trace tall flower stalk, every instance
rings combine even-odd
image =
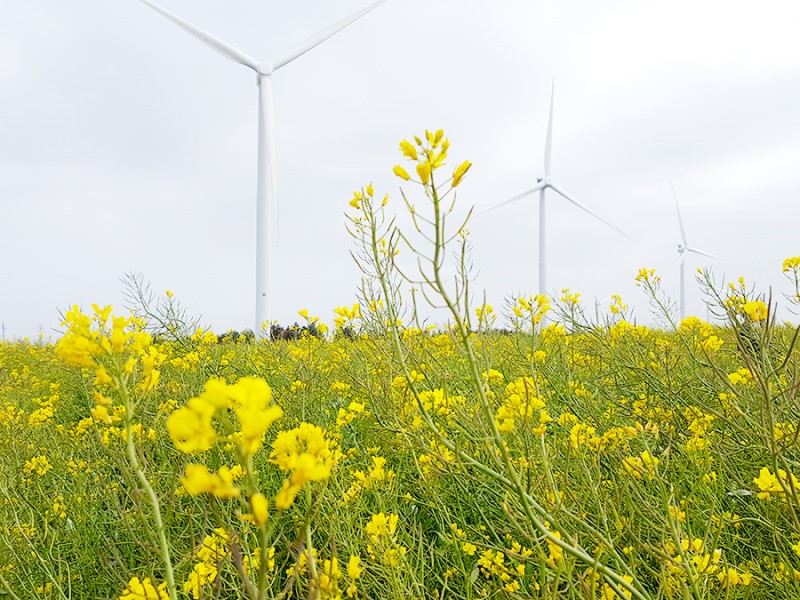
[[[498,429],[487,393],[488,389],[472,341],[468,324],[469,304],[468,287],[464,278],[464,254],[460,252],[460,263],[456,270],[463,275],[452,288],[447,284],[447,249],[457,238],[463,238],[471,210],[452,234],[446,224],[455,216],[456,190],[472,165],[468,160],[463,162],[438,185],[451,145],[441,130],[400,142],[401,153],[414,165],[415,178],[401,165],[394,166],[393,172],[401,179],[421,185],[427,206],[421,210],[402,192],[406,208],[411,218],[415,232],[425,245],[420,247],[385,214],[388,197],[376,204],[372,185],[356,193],[350,205],[359,212],[348,218],[348,229],[360,248],[354,256],[363,272],[372,274],[379,280],[386,305],[388,327],[395,355],[424,422],[437,441],[455,455],[464,465],[483,473],[516,495],[526,518],[548,545],[556,547],[590,566],[604,577],[615,592],[642,600],[650,596],[637,584],[610,540],[576,516],[571,518],[605,546],[625,572],[621,573],[598,560],[577,543],[563,538],[557,517],[531,496],[523,483],[506,443]],[[446,307],[452,320],[451,325],[466,360],[472,389],[478,400],[481,416],[494,452],[500,459],[493,467],[471,455],[450,439],[434,421],[420,396],[421,392],[402,346],[400,324],[392,298],[397,296],[397,274],[418,288],[431,305]],[[412,277],[401,269],[395,259],[402,248],[409,249],[418,262],[417,276]]]

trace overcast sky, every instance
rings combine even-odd
[[[551,80],[555,77],[553,180],[637,240],[636,245],[553,194],[548,196],[548,289],[572,288],[590,303],[618,292],[635,308],[638,320],[649,320],[646,300],[633,282],[640,266],[662,272],[666,291],[677,299],[678,223],[669,182],[677,191],[690,244],[728,259],[724,262],[688,257],[688,312],[706,316],[692,272],[707,263],[728,280],[742,276],[764,290],[789,291],[780,269],[783,258],[800,254],[800,39],[798,2],[534,2],[526,0],[391,0],[273,76],[282,243],[274,261],[273,317],[291,323],[303,307],[331,323],[333,307],[354,302],[358,278],[342,216],[354,189],[372,182],[399,207],[398,181],[390,171],[401,159],[397,142],[425,130],[443,128],[451,141],[451,167],[468,158],[474,166],[460,189],[460,204],[483,210],[532,186],[541,175]],[[157,292],[171,288],[189,311],[219,331],[252,327],[254,308],[257,89],[252,71],[222,58],[136,0],[6,0],[0,4],[0,312],[7,338],[56,329],[60,310],[71,304],[121,304],[121,278],[125,272],[141,272]],[[311,34],[369,4],[368,0],[160,0],[159,4],[260,59],[275,61]],[[472,220],[476,290],[498,306],[508,293],[537,292],[538,211],[533,197]]]

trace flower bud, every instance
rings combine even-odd
[[[268,516],[268,501],[264,495],[259,492],[252,495],[250,499],[251,509],[254,521],[259,527],[266,523]]]
[[[406,170],[402,167],[398,165],[394,167],[393,171],[395,175],[407,181],[410,180],[410,176]]]

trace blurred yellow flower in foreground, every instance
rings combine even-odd
[[[162,583],[157,587],[151,582],[150,578],[146,578],[140,581],[138,577],[132,577],[129,582],[127,587],[118,598],[118,600],[169,600],[169,595],[166,588],[167,583]]]
[[[749,301],[744,304],[743,309],[744,311],[752,321],[762,321],[768,318],[768,306],[762,301]]]

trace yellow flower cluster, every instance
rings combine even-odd
[[[562,288],[561,293],[560,301],[565,304],[570,305],[576,306],[580,304],[581,293],[574,293],[568,288]]]
[[[261,447],[264,434],[274,421],[281,417],[283,412],[279,406],[272,404],[272,390],[264,379],[250,377],[245,377],[230,385],[220,379],[210,379],[206,384],[202,394],[189,400],[186,406],[179,408],[171,414],[167,420],[167,429],[176,448],[185,453],[192,453],[206,451],[214,445],[217,436],[213,423],[214,414],[221,410],[232,409],[238,420],[239,429],[232,433],[241,456],[245,458],[251,456]]]
[[[745,302],[742,308],[744,312],[752,321],[757,322],[766,320],[769,315],[768,307],[765,302],[758,300],[760,301],[751,301]]]
[[[734,385],[746,385],[751,382],[753,377],[753,373],[747,368],[742,367],[736,371],[728,374],[727,377],[730,382]]]
[[[414,135],[414,144],[406,140],[400,141],[400,149],[406,158],[417,163],[415,169],[420,183],[427,185],[431,183],[433,172],[444,165],[450,145],[449,140],[445,138],[443,130],[439,129],[436,133],[426,130],[424,140]],[[451,181],[451,187],[457,187],[471,166],[470,161],[464,161],[454,170]],[[393,168],[394,174],[407,182],[411,177],[404,167],[398,165]]]
[[[70,364],[83,367],[96,367],[94,385],[102,389],[118,389],[134,380],[138,391],[145,394],[153,390],[160,380],[160,372],[156,367],[164,360],[164,355],[151,345],[151,335],[143,330],[144,323],[139,319],[111,315],[112,306],[100,307],[93,303],[93,316],[85,315],[77,305],[67,312],[62,324],[69,328],[56,345],[55,353]],[[91,412],[94,422],[108,425],[121,420],[121,415],[125,413],[125,407],[118,407],[112,411],[112,398],[98,390],[93,393],[95,405]],[[102,358],[115,356],[120,360],[111,360],[111,374],[101,362]]]
[[[719,582],[724,589],[740,586],[749,586],[753,581],[753,576],[751,573],[738,571],[734,568],[730,567],[722,567],[717,574],[717,578]]]
[[[623,338],[630,337],[636,339],[645,339],[649,334],[649,328],[643,325],[635,325],[624,320],[620,320],[609,328],[609,334],[611,338],[612,344],[620,342]]]
[[[361,564],[361,558],[357,555],[351,555],[346,566],[346,581],[337,557],[326,559],[320,563],[317,559],[316,549],[312,549],[311,554],[313,560],[316,564],[316,577],[309,582],[309,596],[322,600],[342,600],[343,597],[354,598],[358,596],[357,582],[364,570]],[[286,574],[303,579],[308,571],[308,550],[304,550],[299,556],[296,562],[287,570]],[[347,586],[343,593],[342,587],[346,582]]]
[[[359,190],[355,191],[352,199],[350,200],[349,205],[357,210],[361,209],[364,202],[368,202],[370,206],[374,199],[374,188],[372,184],[370,184],[363,190]],[[381,201],[381,207],[385,207],[388,203],[389,197],[387,193]],[[305,318],[307,317],[300,314]],[[365,209],[369,211],[369,208]]]
[[[135,352],[141,352],[150,345],[150,335],[141,330],[142,322],[132,317],[111,316],[112,306],[108,305],[102,308],[93,303],[94,316],[85,315],[76,304],[66,314],[61,326],[68,326],[68,331],[59,339],[55,349],[56,354],[71,364],[77,366],[93,366],[95,357],[105,354],[120,354],[130,345]],[[109,317],[111,318],[111,330],[107,328]]]
[[[776,422],[773,431],[773,437],[776,442],[784,442],[785,445],[794,445],[797,441],[797,430],[795,424],[790,422]]]
[[[481,376],[483,380],[487,382],[490,386],[494,385],[498,385],[502,384],[505,380],[504,375],[499,371],[495,369],[490,369],[487,371],[482,372]]]
[[[138,577],[132,577],[129,582],[127,587],[118,598],[118,600],[169,600],[169,596],[166,582],[156,586],[151,582],[150,578],[145,578],[140,581]]]
[[[631,596],[631,593],[623,589],[623,596],[618,595],[613,587],[607,583],[603,582],[601,587],[599,584],[602,580],[602,576],[592,568],[589,568],[586,573],[587,577],[592,583],[594,587],[600,586],[600,591],[599,600],[630,600]],[[630,584],[633,582],[633,577],[627,575],[623,575],[623,580]]]
[[[787,272],[800,270],[800,256],[796,256],[794,257],[789,257],[784,260],[782,266],[782,272],[786,273]]]
[[[696,348],[711,353],[717,351],[723,345],[723,341],[718,336],[714,335],[714,329],[712,325],[694,316],[689,316],[682,320],[678,329],[679,333],[690,339]]]
[[[626,472],[637,479],[644,478],[650,480],[654,479],[657,475],[657,467],[660,460],[650,455],[649,451],[645,450],[638,456],[630,456],[624,459],[622,464]]]
[[[366,409],[364,404],[356,401],[351,401],[347,408],[340,408],[338,412],[336,424],[338,427],[342,427],[351,423],[357,418],[361,416],[366,416],[370,414]]]
[[[483,304],[480,306],[475,308],[475,313],[477,320],[477,325],[478,329],[484,329],[492,327],[496,320],[496,315],[492,306],[488,304]]]
[[[349,325],[353,325],[356,320],[362,317],[361,309],[359,304],[355,304],[350,307],[344,306],[335,308],[333,312],[337,315],[334,319],[334,323],[337,329],[341,329]]]
[[[234,484],[234,476],[231,469],[225,466],[221,467],[217,473],[210,472],[205,465],[197,464],[188,464],[180,481],[187,493],[192,496],[203,494],[212,494],[219,499],[228,499],[240,496],[240,491]]]
[[[345,501],[349,501],[356,497],[363,489],[372,489],[377,484],[393,481],[395,474],[393,470],[385,468],[386,462],[386,458],[379,456],[371,456],[372,467],[366,474],[361,470],[357,470],[353,472],[353,482],[350,487],[344,494]]]
[[[770,500],[773,493],[778,497],[785,499],[786,491],[789,490],[795,493],[800,492],[800,483],[794,475],[778,468],[777,473],[772,473],[768,467],[763,467],[760,471],[759,476],[753,480],[759,489],[758,498],[766,500]]]
[[[393,567],[398,565],[407,552],[407,548],[397,543],[396,534],[399,517],[397,514],[386,514],[382,512],[373,515],[365,527],[365,531],[372,543],[368,546],[368,551],[372,556],[380,559],[385,565]]]
[[[657,275],[655,269],[641,268],[635,277],[636,285],[641,286],[647,284],[652,285],[657,284],[660,280],[660,276]]]
[[[622,297],[617,294],[612,294],[611,299],[612,301],[609,307],[610,312],[615,315],[622,314],[628,309],[628,304],[624,303]]]
[[[499,584],[502,590],[511,593],[517,593],[521,588],[520,580],[525,574],[525,567],[523,563],[511,564],[506,562],[507,556],[503,551],[490,549],[483,551],[477,562],[481,574],[488,580],[496,580]]]
[[[523,377],[509,383],[506,387],[506,398],[504,403],[498,407],[495,416],[495,424],[499,431],[505,433],[513,432],[517,427],[517,422],[521,421],[528,424],[539,434],[544,433],[544,426],[552,420],[547,413],[544,400],[536,395],[536,383],[532,377]],[[534,416],[537,410],[539,415]]]
[[[209,535],[205,537],[196,555],[199,560],[193,567],[192,571],[183,585],[183,592],[191,593],[194,600],[198,600],[205,596],[202,591],[203,586],[214,583],[219,573],[219,565],[228,556],[228,544],[229,534],[224,528],[217,528]]]
[[[47,457],[44,455],[39,455],[33,457],[25,462],[23,469],[23,473],[30,474],[35,473],[40,476],[44,475],[53,468]]]
[[[512,311],[517,318],[526,320],[536,324],[540,323],[546,313],[551,310],[550,300],[545,294],[525,297],[518,297],[514,306],[512,307]]]
[[[270,461],[289,475],[275,499],[276,507],[281,510],[287,509],[292,505],[297,494],[307,482],[323,481],[329,478],[332,469],[342,457],[337,442],[326,438],[324,430],[317,426],[304,422],[294,429],[280,432],[273,443]]]
[[[713,435],[713,425],[715,420],[715,416],[704,412],[696,406],[689,406],[684,409],[683,414],[687,421],[687,429],[692,434],[686,444],[686,450],[690,453],[696,453],[706,451],[711,445],[711,439]]]
[[[411,395],[406,396],[400,408],[400,414],[413,430],[423,426],[424,420],[420,408],[420,404],[428,415],[444,417],[449,424],[454,416],[454,410],[467,402],[463,396],[449,396],[442,387],[437,389],[419,392],[418,401]],[[399,387],[395,387],[396,390],[404,389],[407,382],[405,378],[400,377],[395,379]],[[412,377],[416,377],[415,381],[423,381],[425,376],[412,370]]]

